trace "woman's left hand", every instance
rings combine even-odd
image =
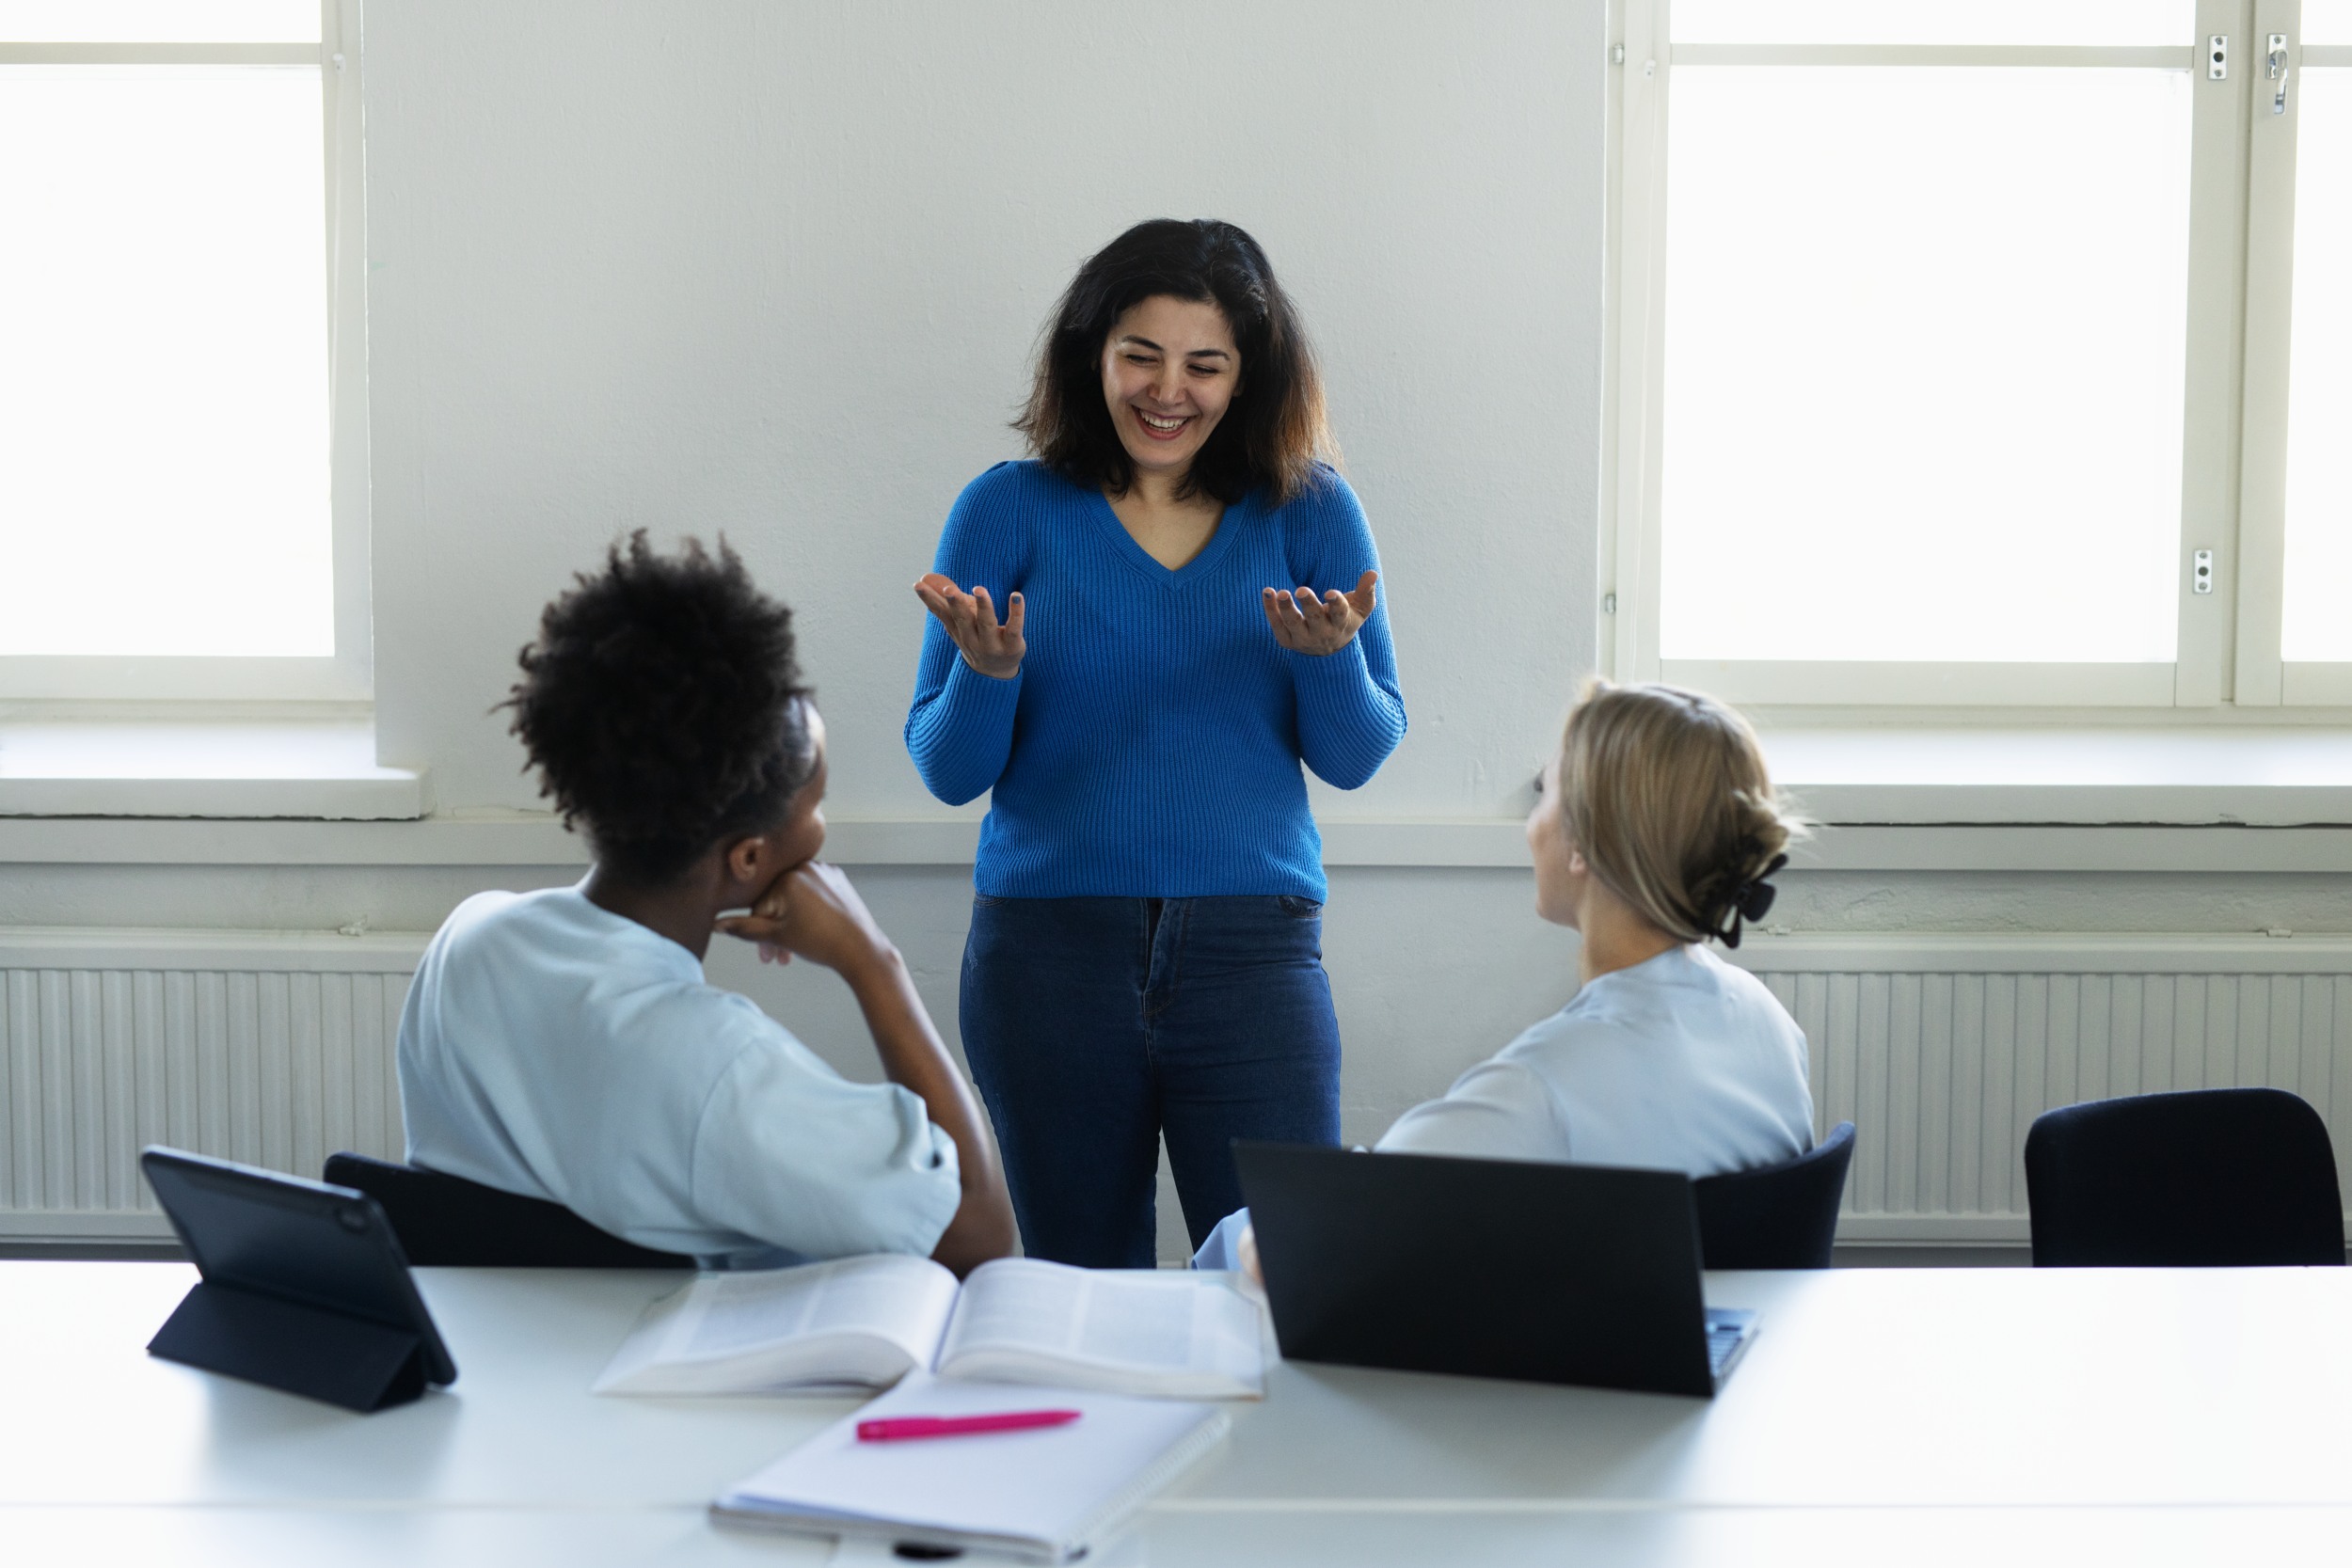
[[[1311,589],[1303,585],[1292,593],[1266,587],[1262,595],[1266,619],[1279,644],[1290,650],[1316,656],[1327,656],[1345,646],[1374,611],[1377,573],[1367,569],[1353,593],[1327,591],[1319,600]]]

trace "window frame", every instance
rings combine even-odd
[[[2302,42],[2300,0],[2252,0],[2249,40],[2286,34],[2289,89],[2285,113],[2273,115],[2252,105],[2249,167],[2246,311],[2248,321],[2242,435],[2245,455],[2239,509],[2243,561],[2237,612],[2235,703],[2246,707],[2294,708],[2352,706],[2352,661],[2287,661],[2282,647],[2285,562],[2285,495],[2298,133],[2305,65],[2352,69],[2352,41],[2307,46]]]
[[[2168,709],[2191,721],[2233,705],[2352,706],[2352,664],[2280,666],[2286,356],[2293,245],[2294,117],[2253,113],[2265,66],[2258,33],[2283,30],[2294,40],[2290,71],[2300,76],[2299,0],[2196,0],[2194,42],[2174,46],[1670,45],[1668,0],[1613,0],[1609,78],[1608,261],[1600,546],[1603,664],[1617,678],[1692,684],[1741,705],[1900,716],[1907,712],[2112,710],[2153,721]],[[1675,60],[1687,64],[2092,66],[2187,69],[2194,92],[2176,650],[2172,663],[1669,660],[1660,656],[1660,429],[1662,422],[1667,118]],[[2216,82],[2205,73],[2203,40],[2216,33],[2231,38],[2229,75]],[[2191,564],[2196,549],[2214,551],[2216,592],[2196,594]],[[2311,51],[2315,63],[2352,62],[2352,46]]]
[[[321,74],[326,223],[320,260],[326,270],[330,501],[335,652],[320,657],[188,656],[0,656],[0,700],[40,704],[99,702],[365,703],[373,695],[366,350],[364,187],[359,0],[321,0],[321,42],[0,43],[0,64],[316,64]]]

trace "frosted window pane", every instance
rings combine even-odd
[[[1682,658],[2013,661],[2170,661],[2175,652],[2191,94],[2186,72],[2131,70],[1677,68],[1670,119],[1661,507],[1662,654]]]
[[[2301,41],[2307,44],[2352,44],[2352,0],[2303,0],[2301,24],[2303,30]]]
[[[321,83],[317,67],[0,66],[0,205],[9,234],[0,250],[0,654],[332,655],[333,640],[328,476]]]
[[[320,0],[0,0],[0,42],[318,42],[322,37]]]
[[[1800,44],[1999,44],[2134,46],[2188,44],[2194,37],[2194,0],[1671,0],[1671,29],[1676,42]]]
[[[2289,660],[2352,661],[2352,68],[2314,68],[2303,71],[2297,130],[2296,222],[2286,496],[2286,567],[2281,655]]]

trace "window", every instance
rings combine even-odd
[[[341,4],[315,0],[0,0],[0,205],[10,237],[0,252],[0,696],[64,698],[366,698],[369,689],[363,369],[360,353],[357,50],[344,50]]]
[[[2284,74],[2257,107],[2256,126],[2270,178],[2257,184],[2255,215],[2265,276],[2249,277],[2249,291],[2265,290],[2290,300],[2286,342],[2283,476],[2276,516],[2249,508],[2249,526],[2280,532],[2281,598],[2277,655],[2265,660],[2266,640],[2250,660],[2255,700],[2352,704],[2352,0],[2303,0],[2299,50],[2290,33]],[[2263,381],[2249,388],[2249,419],[2278,395],[2280,376],[2273,355],[2257,357],[2250,368]],[[2292,184],[2282,172],[2291,160]]]
[[[1607,573],[1617,671],[1693,683],[1745,703],[2153,707],[2351,700],[2352,468],[2352,48],[2303,42],[2291,0],[1626,0],[1620,69]],[[2352,0],[2305,0],[2312,27],[2334,28]],[[2269,33],[2287,34],[2271,75]]]

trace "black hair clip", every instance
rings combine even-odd
[[[1767,879],[1787,864],[1788,856],[1784,852],[1778,854],[1757,873],[1735,890],[1728,901],[1724,926],[1718,933],[1727,947],[1736,949],[1740,945],[1742,921],[1760,924],[1773,905],[1778,891]]]

